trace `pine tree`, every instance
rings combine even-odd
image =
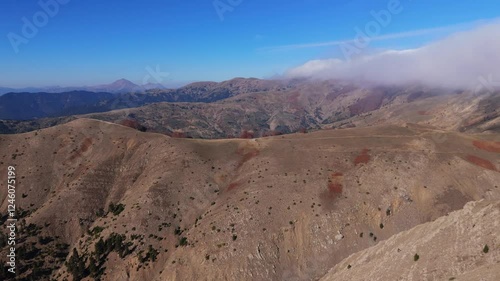
[[[72,274],[75,281],[78,281],[86,277],[86,270],[85,263],[81,257],[79,255],[77,250],[73,248],[73,252],[72,255],[68,261],[66,265],[68,269],[68,271]]]
[[[92,255],[89,260],[90,264],[89,265],[89,272],[90,276],[95,277],[97,277],[99,274],[99,268],[96,264],[97,262],[96,260]]]

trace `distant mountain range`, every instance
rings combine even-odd
[[[138,85],[128,80],[124,79],[120,79],[112,83],[93,86],[69,87],[61,87],[57,86],[49,87],[37,87],[15,88],[0,87],[0,95],[13,92],[14,93],[33,93],[37,92],[56,93],[75,91],[103,92],[114,93],[146,92],[146,90],[157,89],[166,89],[166,87],[158,83],[150,83],[143,85]]]
[[[269,80],[236,78],[225,82],[198,82],[176,89],[153,89],[137,93],[120,93],[77,91],[58,93],[11,93],[0,96],[0,124],[0,133],[20,133],[64,123],[79,118],[91,118],[120,124],[133,121],[136,127],[143,127],[149,131],[172,135],[178,132],[192,138],[222,138],[239,136],[245,132],[256,137],[320,129],[362,127],[380,124],[392,124],[401,126],[407,123],[417,123],[449,130],[482,132],[487,131],[498,131],[500,127],[500,92],[476,94],[470,91],[428,87],[421,85],[387,86],[364,85],[343,81]],[[116,83],[116,89],[127,87],[129,82]]]
[[[132,108],[159,102],[214,102],[240,94],[255,92],[261,92],[285,90],[296,84],[292,81],[268,80],[235,78],[231,80],[219,83],[215,82],[201,82],[193,83],[178,89],[162,89],[150,84],[143,86],[139,86],[125,79],[119,80],[111,84],[84,88],[84,89],[68,88],[66,92],[45,91],[41,92],[22,92],[18,93],[10,92],[0,96],[0,119],[15,120],[25,120],[49,117],[55,117],[107,111],[126,108]]]

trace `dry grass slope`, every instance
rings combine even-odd
[[[207,140],[174,139],[160,134],[142,133],[131,128],[89,119],[79,119],[66,124],[30,133],[0,136],[0,165],[16,165],[19,178],[18,187],[19,207],[29,212],[24,219],[26,225],[33,224],[39,227],[39,234],[25,240],[26,246],[44,250],[48,246],[36,240],[37,236],[53,237],[55,243],[67,243],[69,255],[62,257],[69,262],[74,248],[89,269],[91,256],[97,258],[94,271],[104,280],[311,280],[321,278],[334,266],[352,254],[370,247],[396,234],[460,209],[468,202],[481,199],[492,200],[500,198],[500,161],[498,152],[478,148],[475,142],[499,142],[498,135],[468,135],[431,129],[421,126],[388,126],[322,131],[257,139]],[[71,275],[61,261],[52,264],[47,256],[43,268],[53,267],[42,280],[72,280]],[[469,155],[489,161],[495,170],[467,161]],[[3,215],[6,209],[6,194],[2,192],[0,209]],[[5,181],[6,174],[0,174],[0,180]],[[27,276],[33,272],[28,270],[21,275]],[[109,252],[106,245],[113,245]]]

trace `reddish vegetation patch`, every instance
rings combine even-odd
[[[252,131],[245,130],[240,134],[240,138],[245,139],[250,139],[254,138],[254,132]]]
[[[328,184],[328,189],[331,195],[335,196],[342,193],[343,189],[343,186],[339,183],[333,183],[333,182]]]
[[[340,89],[336,89],[331,92],[328,93],[325,98],[328,101],[333,101],[338,98],[338,97],[351,92],[357,89],[357,88],[358,87],[350,85],[352,86],[344,86]]]
[[[127,119],[125,119],[121,121],[120,120],[119,124],[125,126],[138,130],[142,131],[146,131],[146,128],[140,124],[137,120]]]
[[[483,150],[496,153],[500,153],[500,142],[492,142],[475,140],[474,142],[473,140],[473,145],[478,148],[482,150]]]
[[[90,138],[86,138],[81,144],[79,149],[75,150],[73,154],[70,158],[70,160],[73,160],[77,158],[82,156],[83,153],[87,152],[92,145],[93,144],[93,140]]]
[[[369,154],[370,150],[368,149],[363,149],[359,155],[354,159],[354,163],[355,165],[362,164],[367,164],[371,159],[370,155]]]
[[[418,111],[417,113],[420,115],[430,115],[430,113],[426,111]]]
[[[239,162],[237,167],[238,169],[241,168],[242,165],[250,160],[255,157],[259,155],[259,150],[252,148],[248,149],[240,148],[237,150],[237,154],[241,156],[242,156]]]
[[[299,100],[300,94],[299,92],[295,92],[295,93],[289,95],[287,99],[288,102],[292,104],[298,104]]]
[[[187,134],[185,132],[178,130],[179,131],[174,131],[170,133],[167,133],[167,135],[173,138],[187,138]]]
[[[87,151],[88,151],[88,150],[92,144],[93,142],[91,138],[86,138],[82,143],[80,149],[81,153],[83,153]]]
[[[287,102],[290,107],[296,110],[300,110],[301,108],[300,104],[300,100],[299,99],[301,95],[300,92],[295,92],[287,96]]]
[[[125,126],[136,129],[139,124],[138,123],[136,120],[126,119],[121,121],[120,120],[119,124]]]
[[[361,99],[354,104],[350,106],[348,106],[352,116],[361,114],[372,111],[378,109],[382,106],[385,96],[384,92],[380,91],[381,92],[376,92],[369,95]]]
[[[251,152],[247,152],[249,153],[244,154],[238,165],[238,168],[240,168],[243,164],[247,162],[251,159],[255,157],[259,154],[259,151],[253,151]]]
[[[234,182],[228,185],[230,186],[227,187],[227,191],[230,191],[237,188],[239,185],[238,183]]]
[[[476,156],[470,155],[467,156],[467,161],[469,161],[471,163],[483,168],[494,171],[498,171],[497,170],[494,164],[487,160]]]
[[[332,173],[328,181],[327,191],[322,194],[322,198],[332,200],[338,197],[343,191],[343,184],[342,186],[343,178],[343,174],[338,172],[334,172],[336,173]]]

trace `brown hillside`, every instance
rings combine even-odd
[[[21,248],[39,253],[33,257],[27,256],[20,261],[21,277],[29,276],[35,262],[48,271],[41,280],[73,280],[63,261],[74,262],[73,248],[86,267],[90,268],[91,257],[102,262],[94,262],[95,272],[104,280],[312,280],[320,278],[331,268],[355,252],[371,247],[393,235],[460,209],[469,201],[500,199],[500,172],[467,161],[467,155],[474,155],[500,167],[498,153],[476,148],[472,141],[499,142],[497,135],[465,135],[460,133],[439,131],[419,126],[390,126],[320,131],[307,134],[296,134],[258,139],[198,140],[171,138],[159,134],[143,133],[128,127],[87,119],[80,119],[66,124],[26,134],[0,136],[0,160],[3,166],[15,165],[18,177],[17,192],[19,210],[24,209]],[[1,214],[6,214],[6,193],[1,192]],[[369,155],[368,161],[356,161],[360,155]],[[53,258],[53,253],[59,248],[60,258]],[[6,172],[0,174],[0,180],[6,182]],[[49,237],[55,241],[49,242],[37,237]],[[5,257],[6,248],[2,248],[1,259]],[[59,244],[69,244],[65,251]]]
[[[461,210],[451,213],[432,222],[417,226],[408,231],[402,232],[375,246],[359,252],[350,256],[334,267],[321,281],[380,280],[446,280],[469,281],[496,281],[500,275],[500,238],[498,231],[500,224],[500,201],[483,201],[470,202]]]

